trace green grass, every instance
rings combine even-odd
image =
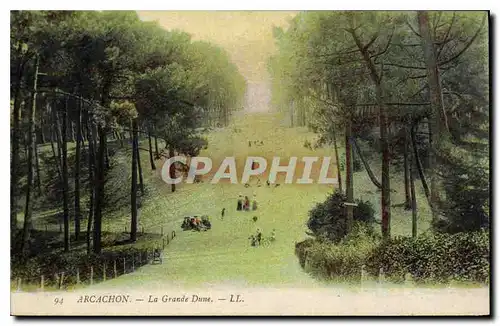
[[[333,187],[329,185],[312,184],[308,185],[282,184],[278,187],[267,187],[262,177],[262,187],[257,187],[255,178],[251,180],[252,187],[224,182],[214,185],[209,183],[210,175],[200,184],[179,184],[175,193],[170,193],[170,187],[160,179],[161,161],[156,161],[157,171],[151,171],[147,152],[141,152],[141,160],[147,191],[147,198],[142,207],[139,218],[139,229],[144,228],[146,233],[160,233],[162,226],[165,233],[175,230],[177,236],[165,249],[165,262],[161,265],[147,265],[133,273],[93,286],[98,287],[154,287],[164,283],[186,287],[204,284],[233,284],[249,286],[255,285],[309,287],[320,284],[301,270],[294,252],[294,243],[306,238],[308,212],[315,204],[324,200]],[[305,139],[312,141],[317,136],[303,128],[286,128],[279,115],[260,113],[236,116],[236,122],[228,128],[215,130],[208,135],[209,147],[199,155],[210,157],[214,163],[212,171],[215,172],[224,157],[234,155],[237,159],[238,177],[240,178],[246,156],[262,156],[267,158],[270,166],[272,156],[280,156],[285,162],[289,156],[333,156],[332,148],[324,148],[313,151],[303,147]],[[123,202],[112,212],[106,215],[103,221],[103,230],[107,232],[123,232],[130,224],[129,204],[124,196]],[[380,210],[380,194],[364,172],[355,173],[355,197],[371,201],[378,213]],[[183,217],[191,214],[207,214],[211,217],[212,229],[206,232],[181,231],[180,226]],[[411,213],[400,207],[392,207],[392,235],[411,235]],[[107,192],[122,192],[126,194],[129,189],[128,154],[118,153],[115,158],[122,169],[110,173],[128,173],[122,177],[126,184],[107,186]],[[277,241],[266,247],[251,248],[248,238],[259,227],[266,238],[276,228]],[[255,193],[260,208],[254,212],[236,212],[236,202],[239,194],[251,196]],[[420,211],[419,232],[425,231],[429,225],[428,209],[419,188],[418,201]],[[400,178],[393,178],[392,183],[392,204],[404,203],[404,192]],[[265,145],[248,147],[248,140],[262,140]],[[36,212],[36,218],[42,220],[48,212]],[[220,211],[224,206],[226,210],[224,221],[220,220]],[[254,215],[258,217],[258,222],[251,221]],[[316,168],[313,172],[313,180],[318,173]],[[334,161],[330,174],[334,175]],[[241,132],[234,132],[234,128],[240,128]],[[147,141],[140,146],[146,149]],[[150,240],[158,245],[159,240]]]

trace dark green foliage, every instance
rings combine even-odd
[[[460,232],[475,231],[489,227],[489,197],[490,193],[489,178],[489,172],[487,164],[487,154],[480,155],[481,151],[476,149],[480,153],[472,156],[470,152],[457,154],[456,150],[454,154],[442,151],[439,159],[444,162],[441,169],[443,176],[443,187],[446,194],[446,200],[441,200],[440,207],[443,212],[444,218],[435,221],[433,228],[440,232],[455,233]]]
[[[334,241],[339,241],[347,235],[346,226],[346,206],[343,204],[348,201],[345,195],[338,192],[334,192],[322,203],[318,203],[309,213],[310,218],[307,223],[308,227],[316,237],[325,238]],[[369,225],[374,221],[374,209],[370,203],[357,200],[355,201],[359,205],[354,207],[353,214],[354,222],[358,222],[365,223]]]
[[[358,282],[363,264],[367,274],[373,277],[378,277],[381,267],[387,280],[395,282],[402,282],[406,274],[410,274],[416,283],[447,283],[451,281],[488,283],[490,271],[489,233],[485,232],[479,232],[448,234],[424,234],[416,238],[404,237],[399,237],[385,241],[381,241],[372,237],[366,236],[357,237],[343,241],[339,244],[309,239],[296,244],[296,254],[302,267],[319,278],[342,278]]]
[[[415,280],[420,282],[429,281],[441,282],[456,281],[462,281],[487,282],[489,277],[489,234],[485,232],[476,232],[472,233],[458,233],[453,235],[443,234],[425,234],[415,238],[399,237],[383,243],[375,249],[367,260],[367,267],[373,274],[382,267],[387,276],[395,280],[403,281],[405,273],[410,273]]]

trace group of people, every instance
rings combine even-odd
[[[211,223],[209,218],[206,214],[200,217],[199,216],[195,216],[185,217],[182,226],[181,226],[183,230],[188,230],[205,231],[209,229],[211,229]]]
[[[253,210],[253,211],[257,210],[257,201],[255,195],[251,203],[250,200],[246,195],[243,199],[243,197],[240,193],[237,203],[237,211],[248,211]]]
[[[262,231],[258,228],[255,234],[250,236],[249,239],[250,239],[250,243],[252,247],[256,247],[262,245],[264,241],[265,242],[269,241],[270,242],[274,242],[276,239],[276,230],[274,229],[272,230],[271,235],[268,239],[264,239],[262,235]]]

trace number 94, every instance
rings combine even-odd
[[[54,305],[60,304],[61,306],[63,303],[63,298],[56,297],[55,299],[54,297]]]

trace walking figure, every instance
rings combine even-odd
[[[221,212],[221,220],[223,220],[225,213],[225,208],[223,208]]]

